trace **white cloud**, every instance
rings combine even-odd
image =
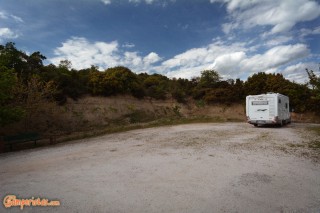
[[[253,0],[249,1],[237,0],[210,0],[211,3],[217,3],[215,2],[225,3],[227,6],[227,10],[229,14],[232,21],[229,23],[225,23],[222,27],[224,32],[228,33],[230,30],[241,27],[241,28],[246,29],[251,28],[257,26],[271,26],[272,28],[270,34],[280,33],[289,31],[290,29],[298,23],[301,22],[313,20],[320,16],[320,6],[318,2],[310,0]]]
[[[135,44],[131,43],[126,43],[122,45],[122,47],[127,48],[131,48],[135,47]]]
[[[320,34],[320,26],[319,26],[315,28],[312,32],[312,34]]]
[[[129,2],[135,3],[139,3],[144,1],[145,3],[150,4],[151,4],[157,1],[158,0],[129,0]]]
[[[0,19],[8,20],[10,19],[15,21],[16,22],[22,22],[20,23],[24,22],[22,18],[19,17],[12,14],[10,14],[4,11],[0,11]]]
[[[57,65],[63,60],[67,59],[72,62],[73,67],[77,69],[89,68],[92,64],[104,69],[116,66],[125,66],[137,73],[144,72],[151,73],[156,72],[171,77],[191,78],[200,75],[200,72],[206,69],[214,69],[219,72],[222,77],[227,78],[245,78],[253,73],[260,72],[274,73],[283,71],[287,78],[300,82],[307,77],[298,73],[290,72],[290,70],[296,70],[301,67],[285,67],[309,55],[309,49],[305,44],[285,45],[275,46],[260,54],[253,52],[243,43],[234,43],[228,44],[219,40],[212,43],[204,47],[191,49],[184,52],[164,61],[157,53],[152,52],[143,56],[138,52],[134,51],[123,51],[117,41],[107,42],[91,42],[84,38],[78,37],[73,37],[63,43],[60,47],[56,48],[54,52],[56,56],[48,60]]]
[[[14,33],[11,29],[7,28],[0,28],[0,40],[4,39],[8,39],[17,38],[18,36],[18,34]]]
[[[222,30],[225,34],[229,34],[230,32],[238,27],[238,24],[236,23],[225,23],[223,24],[222,25]]]
[[[204,62],[205,58],[209,56],[209,49],[207,48],[193,48],[195,49],[191,49],[181,54],[174,56],[175,57],[164,62],[163,63],[164,66],[170,68],[181,67],[193,67],[201,64]]]
[[[89,68],[92,65],[96,65],[100,67],[113,66],[117,65],[118,58],[117,54],[118,48],[118,43],[115,41],[109,43],[99,42],[91,43],[84,38],[80,37],[73,37],[62,44],[62,46],[55,49],[54,53],[56,56],[48,60],[57,65],[61,62],[59,61],[67,59],[72,62],[73,67],[77,69]]]
[[[61,60],[68,60],[72,62],[72,67],[78,69],[83,69],[88,68],[92,65],[95,65],[103,69],[116,66],[125,66],[137,72],[148,71],[151,69],[151,65],[161,60],[157,53],[152,52],[145,56],[140,56],[138,52],[122,51],[117,41],[107,42],[89,42],[86,38],[80,37],[73,37],[62,43],[62,45],[54,50],[55,57],[49,59],[50,62],[57,65],[59,64]]]
[[[137,4],[144,3],[149,4],[149,5],[153,4],[157,3],[156,4],[164,7],[168,5],[168,3],[177,1],[175,0],[125,0],[129,3]],[[102,0],[100,1],[106,5],[110,5],[113,1],[114,0]],[[115,1],[116,3],[116,0]]]
[[[12,14],[10,14],[5,11],[0,11],[0,21],[2,22],[1,25],[4,26],[4,27],[0,28],[0,42],[4,42],[2,41],[6,39],[11,39],[18,38],[20,34],[18,29],[17,24],[23,23],[23,22],[22,18],[19,17]],[[10,26],[10,28],[5,26],[5,25]],[[15,29],[17,30],[14,30]]]
[[[12,18],[17,22],[23,23],[24,22],[22,18],[19,17],[14,15],[10,15],[11,17]]]
[[[3,19],[7,19],[8,17],[6,13],[2,11],[0,11],[0,18]]]
[[[199,65],[201,66],[191,67],[187,68],[178,70],[170,71],[164,74],[170,78],[181,78],[190,79],[194,77],[199,77],[201,75],[201,71],[205,70],[208,68],[204,65]]]
[[[150,53],[146,56],[145,56],[143,60],[145,62],[143,63],[149,64],[153,64],[161,60],[161,56],[160,58],[159,55],[156,53],[152,52]]]
[[[155,0],[145,0],[146,3],[149,4],[153,3]]]
[[[266,44],[266,45],[270,47],[275,46],[276,46],[289,42],[287,41],[291,41],[293,38],[290,36],[279,36],[274,38],[273,38],[267,41]]]
[[[295,61],[298,59],[308,56],[309,50],[307,46],[303,44],[287,45],[276,46],[260,54],[251,53],[250,48],[246,48],[244,44],[240,43],[229,44],[229,45],[222,42],[216,42],[205,47],[192,49],[177,55],[172,58],[165,61],[157,68],[158,71],[171,77],[178,77],[191,78],[195,76],[199,76],[201,71],[207,69],[214,69],[220,73],[225,78],[238,78],[244,76],[248,76],[253,73],[260,72],[277,72],[281,71],[280,67]]]
[[[302,62],[286,67],[282,72],[282,74],[288,79],[292,81],[294,81],[298,83],[305,83],[309,81],[308,76],[306,72],[306,69],[312,70],[314,71],[316,75],[320,75],[320,73],[318,70],[318,64],[310,62],[308,63],[303,63]]]
[[[280,46],[274,47],[263,54],[258,54],[244,60],[240,63],[240,68],[244,71],[248,71],[249,73],[260,72],[279,67],[297,59],[305,57],[309,54],[309,50],[306,45],[302,44],[295,44],[297,45],[292,45]]]
[[[239,63],[240,63],[245,59],[247,58],[246,53],[241,51],[242,52],[237,52],[225,54],[217,57],[214,61],[214,62],[210,68],[214,69],[218,71],[223,71],[223,73],[222,74],[227,77],[230,77],[239,72]]]
[[[111,0],[101,0],[104,4],[108,5],[111,4]]]
[[[246,49],[242,43],[236,43],[228,45],[220,41],[215,41],[215,42],[205,47],[199,48],[190,49],[183,53],[177,55],[172,58],[165,61],[157,69],[170,77],[176,77],[191,78],[195,76],[199,76],[201,71],[211,68],[214,62],[219,56],[236,52],[246,51]],[[221,69],[220,74],[221,72],[223,72]]]
[[[124,55],[124,59],[121,60],[124,66],[125,65],[130,65],[130,67],[141,67],[142,65],[143,60],[142,59],[138,54],[137,52],[125,52]]]
[[[300,35],[302,38],[306,36],[312,35],[316,35],[320,34],[320,26],[317,26],[319,27],[315,27],[314,29],[308,29],[304,28],[300,30]]]
[[[227,3],[227,8],[229,12],[231,12],[237,9],[245,9],[249,7],[251,7],[256,4],[260,2],[259,0],[244,1],[242,0],[210,0],[211,3],[220,2]]]

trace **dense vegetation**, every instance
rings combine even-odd
[[[0,126],[2,126],[17,121],[23,117],[30,116],[40,105],[52,103],[56,103],[62,105],[67,101],[67,97],[77,100],[85,95],[100,96],[110,96],[127,94],[139,98],[150,97],[148,98],[161,99],[173,98],[182,103],[186,103],[189,97],[209,104],[221,103],[223,104],[242,103],[247,95],[259,94],[269,92],[277,92],[290,96],[291,108],[298,112],[313,111],[320,114],[319,106],[320,102],[320,77],[316,76],[312,70],[307,70],[306,74],[309,78],[309,84],[300,84],[287,80],[280,74],[267,74],[263,72],[257,73],[248,78],[245,82],[239,79],[222,80],[218,72],[214,70],[205,70],[201,72],[201,76],[191,79],[170,79],[165,76],[157,74],[136,74],[126,67],[120,67],[109,68],[104,71],[99,71],[97,67],[93,66],[87,69],[77,70],[71,68],[71,64],[68,60],[63,61],[57,66],[52,64],[44,66],[43,61],[47,58],[39,52],[35,52],[29,55],[17,49],[14,43],[8,43],[0,46]]]

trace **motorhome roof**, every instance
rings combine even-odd
[[[246,96],[249,97],[255,97],[270,96],[274,96],[272,95],[279,96],[283,96],[287,97],[288,96],[278,93],[269,92],[264,94],[250,95]]]

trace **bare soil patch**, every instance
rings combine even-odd
[[[41,197],[53,200],[60,200],[61,207],[25,207],[23,212],[166,212],[320,212],[320,174],[319,151],[309,146],[310,141],[319,140],[319,136],[307,129],[314,124],[292,124],[283,128],[256,128],[244,123],[219,123],[217,124],[193,124],[144,129],[106,135],[94,138],[79,140],[53,146],[0,154],[0,190],[2,199],[9,193],[21,198]],[[22,212],[18,207],[11,207],[11,212]],[[6,212],[2,204],[0,211]]]

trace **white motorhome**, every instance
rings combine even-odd
[[[246,97],[246,110],[247,122],[255,126],[262,125],[277,125],[281,126],[286,124],[291,123],[291,120],[289,108],[289,99],[287,96],[277,93],[266,93],[268,94],[254,95],[250,95]]]

